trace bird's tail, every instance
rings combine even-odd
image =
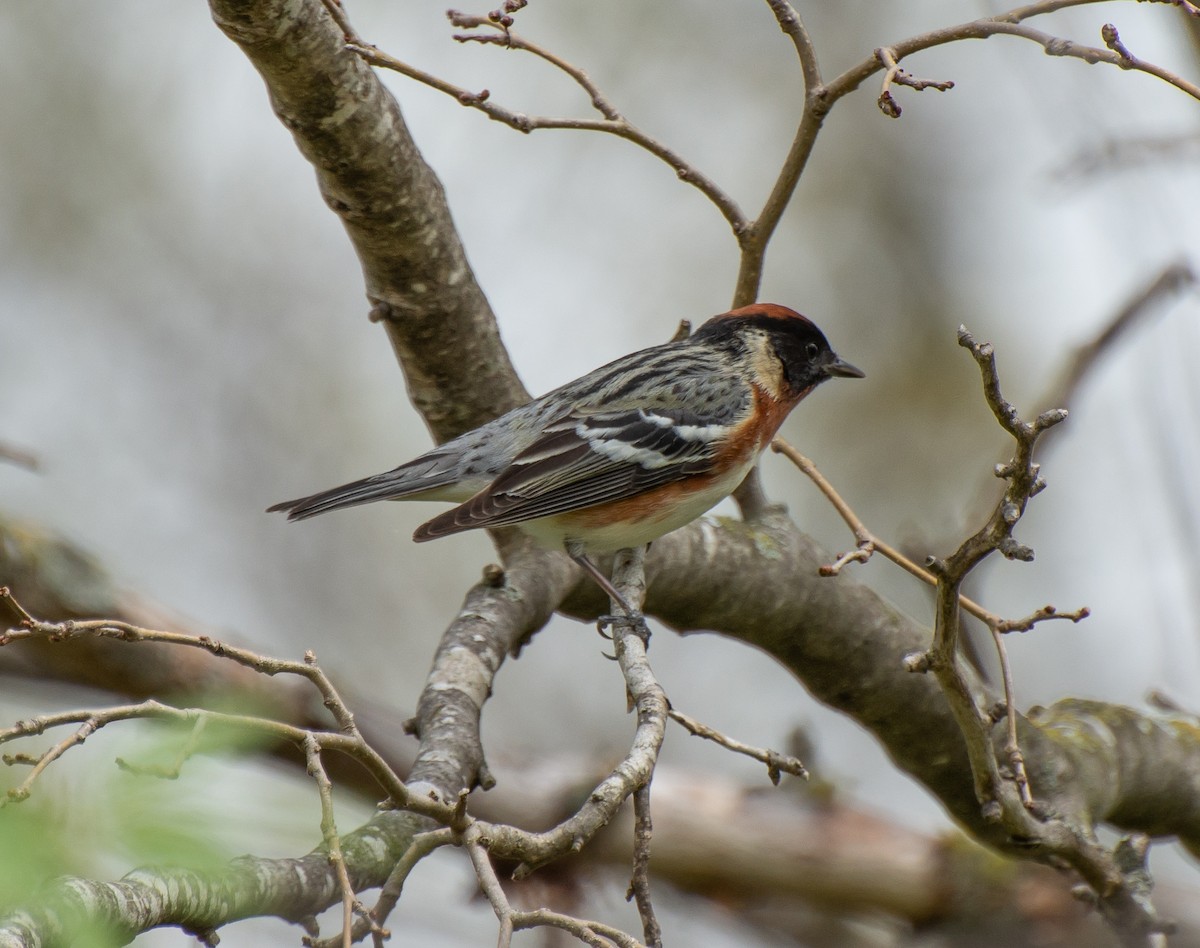
[[[279,503],[267,508],[268,512],[287,512],[289,521],[301,520],[334,510],[382,500],[394,500],[414,498],[431,499],[455,499],[456,473],[435,460],[419,459],[414,462],[384,473],[368,477],[304,497]]]

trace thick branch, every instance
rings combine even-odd
[[[262,73],[276,111],[316,170],[322,193],[343,222],[361,258],[375,317],[385,322],[417,405],[440,438],[471,427],[524,397],[501,348],[490,314],[457,242],[439,185],[411,143],[396,104],[357,56],[345,51],[339,31],[317,0],[212,0],[214,18]],[[820,699],[851,714],[875,732],[901,766],[922,780],[975,833],[1002,846],[1011,842],[982,817],[972,788],[960,733],[932,681],[903,672],[900,656],[924,647],[928,632],[846,577],[821,582],[814,577],[825,557],[780,514],[768,512],[755,525],[701,523],[657,543],[650,561],[652,584],[647,609],[678,628],[717,629],[762,647],[792,669]],[[1024,722],[1023,748],[1042,799],[1083,826],[1102,821],[1152,833],[1175,832],[1195,849],[1200,838],[1200,815],[1193,806],[1192,777],[1200,765],[1193,726],[1177,717],[1150,717],[1128,709],[1063,702],[1042,718]],[[43,930],[53,937],[86,898],[97,917],[112,919],[122,933],[169,922],[203,930],[253,912],[301,919],[340,898],[337,879],[324,852],[297,860],[246,859],[218,878],[167,872],[133,874],[120,884],[71,883],[54,917],[42,917]],[[462,726],[442,704],[419,716],[425,744],[453,756],[449,761],[425,755],[413,777],[442,798],[488,779],[478,746],[478,713],[502,656],[550,614],[572,576],[556,569],[543,584],[531,566],[525,579],[511,578],[501,596],[494,581],[473,590],[458,623],[494,636],[465,654],[456,646],[439,653],[441,679],[462,659],[469,672],[448,694],[469,712]],[[382,883],[424,822],[408,814],[389,811],[341,842],[355,890]],[[882,66],[874,57],[863,74],[852,69],[829,89],[809,89],[810,101],[774,204],[781,214],[829,104]],[[941,42],[1004,31],[1042,42],[1012,13],[985,33],[932,34],[892,47],[898,57]],[[1082,57],[1134,67],[1128,53],[1085,49]],[[991,703],[985,688],[968,674],[966,685],[981,707]],[[1158,754],[1153,775],[1142,764],[1148,733]],[[586,592],[574,607],[592,614],[600,608]],[[0,936],[27,930],[26,919],[14,918]],[[1051,53],[1081,55],[1076,48],[1043,44]],[[1062,1],[1029,7],[1037,13],[1071,4]],[[558,560],[530,559],[540,569]]]
[[[412,400],[439,441],[459,434],[528,399],[499,340],[495,319],[472,274],[450,216],[440,182],[421,157],[395,101],[366,62],[345,48],[342,33],[319,0],[210,0],[213,18],[225,34],[238,44],[265,81],[272,107],[316,172],[321,194],[343,223],[362,265],[373,318],[383,323],[403,369]]]
[[[755,525],[703,520],[656,541],[646,564],[650,582],[646,612],[680,631],[711,630],[754,644],[787,666],[817,699],[846,713],[873,732],[899,766],[929,787],[953,816],[981,838],[1007,849],[1013,841],[986,819],[975,796],[961,734],[934,679],[904,671],[902,657],[928,647],[930,630],[906,617],[867,587],[844,575],[819,581],[816,571],[831,559],[777,507]],[[1023,718],[1021,741],[1031,779],[1048,806],[1089,826],[1105,822],[1124,830],[1163,834],[1163,818],[1189,847],[1200,847],[1200,812],[1194,808],[1193,775],[1200,770],[1200,741],[1189,720],[1179,715],[1158,715],[1112,705],[1063,701],[1048,712],[1058,717],[1053,732]],[[598,597],[582,584],[563,607],[580,615],[595,614]],[[998,697],[968,670],[966,680],[980,707],[992,707]],[[1133,721],[1154,733],[1156,767],[1148,768]],[[1147,811],[1148,800],[1156,801],[1157,818]]]

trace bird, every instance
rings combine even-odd
[[[471,529],[515,525],[544,547],[566,551],[630,617],[635,613],[592,559],[593,555],[639,547],[696,519],[738,488],[794,407],[827,378],[864,378],[864,372],[838,357],[819,328],[806,317],[781,304],[756,303],[711,317],[689,335],[621,357],[388,471],[270,507],[267,512],[286,512],[289,520],[302,520],[330,511],[382,500],[436,500],[457,504],[418,527],[412,537],[419,543]]]

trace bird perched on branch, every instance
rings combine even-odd
[[[819,329],[805,317],[779,304],[755,304],[712,317],[690,336],[630,354],[593,371],[389,471],[268,508],[297,521],[332,510],[380,500],[442,500],[459,504],[418,527],[413,538],[417,543],[470,529],[516,525],[547,547],[566,550],[620,605],[626,603],[588,556],[640,546],[692,521],[735,491],[792,409],[821,382],[834,377],[861,378],[865,373],[838,358]]]

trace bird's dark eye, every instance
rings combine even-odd
[[[817,344],[813,342],[811,342],[806,345],[805,350],[806,355],[809,361],[815,362],[819,355],[819,348]]]

